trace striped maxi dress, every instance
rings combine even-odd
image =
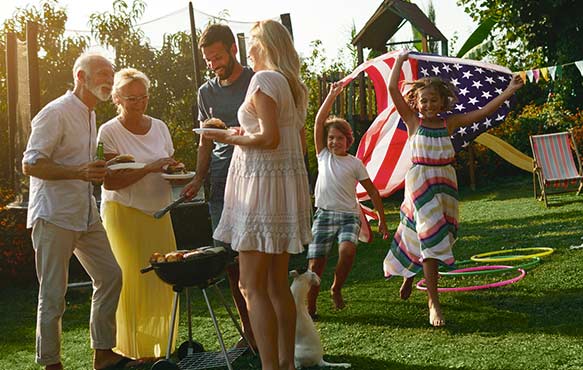
[[[452,248],[457,236],[458,222],[458,194],[456,174],[452,164],[454,160],[455,152],[444,119],[444,127],[432,128],[424,126],[422,120],[416,132],[410,139],[413,166],[408,171],[405,178],[405,197],[400,209],[400,222],[383,265],[385,277],[396,275],[411,277],[422,271],[422,261],[427,258],[438,259],[442,264],[453,265],[454,261]]]

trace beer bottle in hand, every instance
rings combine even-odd
[[[103,143],[101,142],[99,142],[97,146],[95,158],[95,160],[105,160],[104,150]],[[92,182],[94,186],[99,186],[103,182],[99,181],[94,181]]]

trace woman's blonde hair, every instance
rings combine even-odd
[[[344,119],[340,117],[335,116],[331,116],[325,121],[324,125],[323,146],[327,148],[328,133],[330,128],[334,128],[338,130],[346,137],[347,143],[346,147],[349,148],[354,142],[354,138],[353,131],[349,123]]]
[[[120,97],[119,93],[122,88],[131,82],[138,81],[142,83],[146,89],[147,93],[150,87],[150,81],[146,74],[134,68],[124,68],[115,73],[114,78],[112,89],[112,96],[119,98]],[[121,113],[121,108],[118,103],[118,113]]]
[[[266,68],[279,72],[285,76],[288,82],[295,102],[296,108],[304,110],[307,105],[307,89],[300,79],[300,61],[296,50],[295,50],[291,36],[287,29],[281,23],[271,20],[265,20],[256,23],[250,31],[251,37],[255,38],[259,47],[259,53],[264,63]]]

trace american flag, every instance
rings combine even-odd
[[[345,86],[364,71],[372,81],[375,89],[378,115],[360,141],[356,156],[363,161],[373,182],[379,191],[381,197],[387,197],[404,186],[404,177],[411,164],[411,156],[406,127],[397,112],[388,93],[388,82],[391,70],[399,51],[393,51],[361,64],[349,75],[342,80]],[[506,88],[512,76],[511,71],[504,67],[471,60],[447,57],[411,52],[401,71],[401,80],[411,81],[424,77],[438,77],[450,81],[458,90],[457,95],[459,100],[451,111],[445,113],[445,117],[452,114],[465,113],[482,107]],[[496,112],[482,121],[458,129],[452,136],[452,141],[456,151],[460,151],[483,132],[502,123],[510,108],[510,102],[506,101]],[[368,195],[360,184],[357,189],[358,200],[368,200]],[[375,216],[370,210],[363,209],[367,216]]]

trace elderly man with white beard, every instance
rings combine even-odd
[[[61,323],[65,306],[69,261],[74,253],[94,283],[90,321],[91,346],[94,350],[93,369],[102,369],[131,361],[111,351],[116,345],[116,326],[115,315],[122,283],[121,271],[114,257],[100,219],[93,193],[93,183],[102,182],[106,174],[106,161],[96,159],[96,128],[94,108],[98,102],[109,100],[113,83],[114,69],[112,63],[102,55],[93,53],[83,53],[76,61],[73,69],[74,89],[46,105],[32,120],[32,130],[22,162],[24,174],[30,176],[30,195],[26,227],[31,228],[39,288],[36,333],[36,362],[49,370],[63,370],[61,359]]]

